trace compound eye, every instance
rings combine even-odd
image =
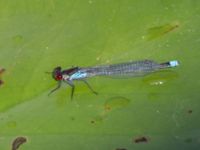
[[[55,79],[59,81],[60,80],[62,80],[62,74],[57,74],[55,78]]]

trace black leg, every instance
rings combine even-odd
[[[93,90],[93,89],[86,80],[80,80],[84,82],[91,91],[92,92],[96,95],[99,94],[97,92]]]
[[[50,91],[50,94],[49,92],[48,96],[57,90],[61,87],[61,82],[58,82],[58,83],[57,87]]]
[[[66,82],[71,88],[71,101],[73,99],[73,95],[75,90],[75,86],[72,81],[66,81]]]
[[[75,88],[74,84],[73,86],[70,87],[72,87],[71,92],[71,101],[73,98]]]

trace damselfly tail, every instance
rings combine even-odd
[[[170,61],[163,63],[160,64],[161,68],[168,68],[175,67],[179,66],[179,62],[177,60],[174,60]]]

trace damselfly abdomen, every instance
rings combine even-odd
[[[50,94],[60,88],[62,82],[66,82],[68,84],[72,87],[71,96],[71,98],[73,98],[73,94],[74,92],[75,86],[72,81],[76,80],[83,81],[94,94],[97,94],[88,83],[85,78],[88,78],[96,76],[123,76],[121,77],[127,76],[134,77],[139,76],[143,76],[156,71],[163,69],[175,67],[179,65],[178,61],[174,60],[175,61],[170,61],[163,63],[157,63],[151,60],[143,60],[141,61],[135,61],[124,63],[109,65],[103,65],[92,67],[74,67],[64,70],[63,70],[59,67],[54,68],[53,73],[52,71],[52,76],[57,82],[58,80],[58,86],[49,93]]]

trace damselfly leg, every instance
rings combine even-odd
[[[73,95],[75,90],[75,86],[72,81],[65,81],[71,88],[71,101],[73,99]]]
[[[63,81],[65,82],[72,88],[71,91],[71,101],[73,98],[74,93],[75,89],[75,86],[72,81]],[[97,95],[98,93],[95,91],[93,89],[86,80],[81,80],[79,81],[83,81],[91,91],[92,92]]]
[[[93,89],[90,85],[86,80],[82,79],[82,80],[79,81],[83,81],[91,91],[93,93],[96,95],[99,94],[94,90]]]
[[[59,81],[57,87],[50,91],[50,94],[49,92],[48,96],[57,90],[61,87],[61,81]]]

